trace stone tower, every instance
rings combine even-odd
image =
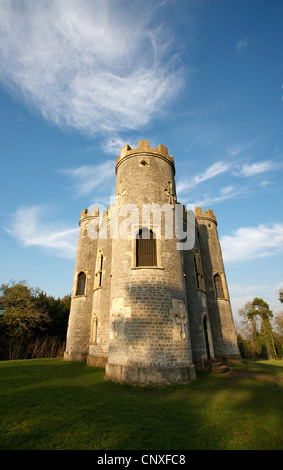
[[[203,214],[201,209],[197,207],[193,219],[186,208],[177,202],[175,187],[175,169],[174,160],[165,146],[159,145],[157,149],[149,148],[149,141],[140,141],[138,148],[123,147],[116,163],[116,202],[100,215],[96,207],[89,213],[85,209],[80,216],[80,230],[65,355],[65,360],[87,360],[88,364],[105,367],[105,378],[122,382],[149,384],[189,382],[195,378],[195,367],[202,367],[216,358],[224,360],[239,359],[238,348],[214,214],[209,209]],[[186,235],[187,244],[181,244]],[[190,231],[190,244],[187,238]]]

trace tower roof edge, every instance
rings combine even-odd
[[[168,154],[168,148],[160,143],[156,149],[149,147],[149,141],[145,140],[140,140],[138,147],[133,149],[128,145],[122,147],[120,156],[116,156],[116,174],[118,167],[122,162],[128,158],[136,156],[141,154],[145,154],[154,156],[162,158],[168,162],[174,169],[175,173],[174,157]]]
[[[197,220],[204,219],[208,219],[216,223],[217,224],[216,216],[215,215],[211,209],[206,209],[206,210],[203,214],[202,208],[200,207],[195,207],[195,216]]]

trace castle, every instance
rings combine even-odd
[[[196,369],[203,368],[214,360],[228,361],[240,359],[218,234],[216,218],[212,210],[208,209],[204,212],[197,206],[194,211],[177,202],[175,187],[175,164],[166,147],[160,144],[156,149],[150,148],[148,141],[139,141],[139,147],[133,150],[126,144],[116,160],[116,198],[106,211],[101,212],[95,207],[89,212],[85,208],[81,214],[71,305],[64,360],[85,361],[91,366],[105,367],[105,378],[115,381],[140,384],[160,384],[183,383],[196,379]]]

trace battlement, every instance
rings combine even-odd
[[[141,140],[139,143],[138,148],[132,149],[129,145],[125,145],[121,150],[121,155],[116,157],[116,173],[119,166],[122,162],[129,158],[139,155],[143,154],[155,156],[163,159],[167,161],[173,168],[175,173],[174,158],[168,154],[168,148],[160,143],[156,149],[149,147],[149,141],[145,140]]]
[[[197,220],[204,219],[212,221],[217,225],[216,217],[212,210],[211,209],[207,209],[204,214],[202,211],[202,208],[200,207],[195,207],[195,216]]]
[[[64,360],[86,361],[89,365],[105,367],[105,379],[113,381],[144,385],[165,385],[188,382],[195,379],[195,368],[206,368],[215,360],[238,360],[239,355],[216,220],[213,210],[177,202],[174,175],[175,169],[173,156],[168,155],[168,148],[160,144],[155,149],[150,147],[149,141],[141,140],[134,150],[128,144],[122,148],[116,164],[116,192],[110,198],[109,208],[97,202],[82,211],[80,215],[77,252]]]
[[[80,216],[80,219],[88,216],[95,217],[99,215],[99,208],[95,206],[94,205],[91,209],[91,212],[88,211],[88,209],[83,209]]]
[[[84,221],[92,219],[99,218],[100,222],[100,224],[105,223],[109,223],[110,220],[112,215],[112,209],[115,205],[113,204],[109,206],[107,210],[99,211],[99,207],[94,206],[92,207],[90,212],[89,213],[88,209],[83,209],[80,215],[79,225]]]
[[[88,209],[83,209],[80,215],[80,219],[79,223],[81,224],[82,221],[86,219],[92,219],[99,216],[99,208],[97,207],[92,207],[91,212],[88,211]]]

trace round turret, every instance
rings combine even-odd
[[[117,176],[116,191],[119,233],[112,241],[112,269],[110,315],[110,334],[106,375],[108,379],[137,383],[161,383],[186,382],[195,378],[195,371],[192,362],[188,320],[188,313],[184,275],[182,250],[177,250],[178,240],[173,230],[171,239],[165,237],[165,224],[170,224],[161,208],[165,209],[169,218],[174,217],[176,200],[174,176],[175,171],[173,157],[169,156],[166,147],[159,145],[157,149],[149,148],[148,141],[140,141],[138,149],[130,149],[129,145],[122,149],[121,156],[117,158],[116,169]],[[152,203],[157,211],[148,216]]]
[[[205,277],[208,306],[215,356],[219,359],[225,360],[232,359],[239,359],[239,353],[235,328],[232,313],[221,249],[217,228],[217,223],[216,218],[212,210],[208,209],[203,213],[201,208],[196,208],[195,211],[199,235],[200,245],[202,253],[202,260]]]
[[[97,240],[91,239],[88,234],[88,230],[89,224],[97,218],[98,214],[97,208],[94,208],[90,214],[86,208],[81,213],[79,224],[80,226],[77,248],[77,252],[72,293],[72,298],[66,343],[66,349],[64,355],[65,360],[74,360],[85,361],[89,350],[89,329],[92,306],[94,276],[95,260],[93,254],[96,250]]]

